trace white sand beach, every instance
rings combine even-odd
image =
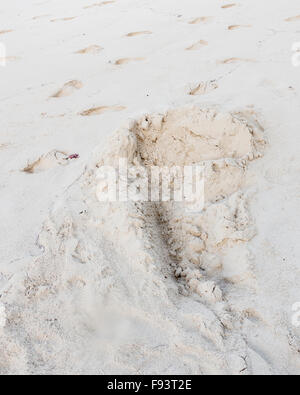
[[[300,373],[300,155],[300,126],[299,109],[300,87],[300,1],[218,0],[123,0],[107,1],[85,0],[2,0],[0,6],[0,319],[0,375],[89,374],[291,375]],[[100,201],[108,186],[99,181],[99,170],[104,166],[118,167],[120,158],[126,159],[129,165],[141,168],[201,165],[205,172],[205,199],[203,211],[189,212],[185,203],[169,202]]]

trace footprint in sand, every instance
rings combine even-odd
[[[198,50],[208,45],[208,42],[204,40],[200,40],[200,41],[185,49],[188,51],[193,51]]]
[[[99,106],[101,107],[97,107],[86,110],[79,114],[82,116],[93,116],[100,115],[106,112],[112,111],[113,112],[117,112],[122,111],[126,109],[126,107],[122,106]]]
[[[234,3],[230,4],[229,4],[221,6],[222,9],[228,9],[236,6],[236,4]]]
[[[235,30],[243,28],[250,28],[253,26],[251,25],[230,25],[232,26],[228,26],[228,30]]]
[[[291,22],[300,21],[300,15],[299,15],[285,19],[286,22]]]
[[[82,82],[76,80],[72,80],[72,81],[67,82],[62,88],[53,95],[50,97],[55,98],[59,98],[69,96],[77,90],[81,89],[83,86]]]
[[[189,95],[195,96],[199,95],[203,95],[208,93],[218,88],[218,85],[216,81],[214,80],[212,81],[201,82],[200,84],[199,84],[194,88],[190,90]]]
[[[42,156],[35,161],[32,162],[27,165],[22,171],[30,174],[37,173],[49,170],[58,166],[65,165],[67,165],[73,156],[70,156],[66,153],[61,151],[54,150]],[[76,158],[78,157],[77,155]]]
[[[188,23],[193,25],[195,24],[206,23],[207,23],[213,20],[215,18],[211,17],[199,17],[195,19],[194,19]]]
[[[231,64],[241,62],[250,62],[255,63],[256,61],[252,59],[242,58],[229,58],[224,60],[223,60],[218,63],[223,64]]]
[[[97,54],[103,50],[103,48],[101,46],[97,45],[92,45],[88,47],[80,50],[74,53],[79,54]]]
[[[50,21],[52,22],[57,22],[66,21],[70,21],[75,19],[78,17],[74,16],[76,17],[69,17],[61,18],[57,18]]]
[[[1,32],[0,30],[0,35],[8,34],[9,33],[13,32],[13,30],[2,30]]]
[[[146,60],[145,58],[141,57],[138,57],[134,58],[122,58],[115,61],[115,65],[119,65],[118,66],[126,64],[133,62],[143,61]]]
[[[84,7],[82,8],[87,9],[95,7],[100,7],[106,5],[115,3],[115,1],[113,0],[109,1],[105,1],[98,3],[92,4]]]
[[[126,37],[134,37],[142,35],[150,35],[153,33],[150,31],[140,31],[136,32],[131,32],[127,34],[126,33]]]

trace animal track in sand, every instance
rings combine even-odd
[[[77,90],[81,89],[83,86],[82,82],[81,82],[77,80],[73,80],[68,82],[62,87],[62,88],[53,95],[50,97],[55,98],[59,98],[69,96],[75,92]]]
[[[146,58],[140,57],[136,57],[132,58],[122,58],[115,61],[115,65],[119,65],[118,66],[126,64],[133,62],[137,62],[146,60]]]
[[[0,30],[0,35],[2,35],[10,33],[14,31],[15,30],[2,30],[1,32]]]
[[[300,15],[298,15],[296,16],[287,18],[287,19],[284,20],[287,22],[291,22],[300,21]]]
[[[214,18],[210,16],[206,17],[199,17],[195,19],[194,19],[188,23],[193,25],[195,24],[206,23],[207,23],[213,20]]]
[[[150,35],[153,33],[150,31],[140,31],[136,32],[131,32],[127,34],[126,33],[126,37],[134,37],[142,35]]]
[[[22,171],[30,174],[37,173],[49,170],[60,165],[64,165],[68,164],[68,156],[65,152],[54,150],[42,156],[38,159],[28,164]]]
[[[190,90],[189,95],[195,96],[198,95],[203,95],[208,93],[218,88],[218,85],[216,81],[214,80],[212,81],[202,82],[199,84],[194,88]]]
[[[103,50],[103,48],[101,46],[97,45],[92,45],[88,47],[80,50],[74,53],[79,54],[97,54]]]
[[[191,46],[186,48],[187,51],[193,51],[198,50],[208,45],[208,42],[204,40],[201,40]]]
[[[228,26],[228,30],[236,30],[242,28],[250,28],[253,26],[251,25],[230,25],[232,26]]]
[[[126,109],[126,107],[122,106],[99,106],[101,107],[97,107],[86,110],[80,113],[81,116],[93,116],[100,115],[106,112],[112,111],[113,112],[117,112],[122,111]]]
[[[106,5],[107,5],[115,3],[115,1],[113,0],[109,1],[105,1],[98,3],[96,3],[83,7],[85,9],[93,8],[94,7],[100,7]]]
[[[222,9],[228,9],[236,6],[236,4],[234,3],[230,4],[229,4],[221,6]]]

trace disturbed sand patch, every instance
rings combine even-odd
[[[247,168],[251,161],[261,156],[264,145],[263,135],[239,116],[194,108],[173,110],[165,114],[148,115],[131,122],[116,132],[105,148],[96,149],[82,176],[68,190],[66,195],[56,206],[45,223],[38,241],[43,253],[27,265],[14,288],[19,290],[8,311],[5,336],[0,337],[0,343],[8,352],[0,356],[0,371],[69,373],[92,372],[100,363],[104,373],[136,372],[157,374],[161,371],[196,374],[248,374],[252,372],[252,362],[259,358],[261,366],[268,370],[270,364],[247,344],[240,330],[242,320],[258,315],[252,305],[243,316],[232,309],[229,297],[231,287],[255,290],[255,280],[246,244],[256,233],[247,205]],[[191,214],[186,209],[184,202],[100,202],[98,197],[107,187],[98,177],[99,167],[106,166],[118,167],[120,158],[126,158],[129,164],[147,169],[153,166],[181,166],[199,164],[205,167],[206,195],[204,211]],[[22,327],[30,336],[14,338],[14,325]],[[53,349],[60,349],[56,365],[52,366]],[[139,180],[129,174],[130,186],[138,187]],[[88,355],[88,359],[78,358],[80,354]]]
[[[186,285],[201,296],[211,301],[222,301],[222,291],[210,275],[205,279],[205,272],[211,273],[216,272],[218,277],[222,271],[222,255],[226,255],[226,251],[236,246],[239,248],[253,237],[253,229],[250,216],[247,210],[247,200],[244,195],[243,191],[248,163],[261,156],[261,149],[264,145],[263,140],[250,126],[231,115],[219,115],[212,111],[190,110],[171,111],[164,116],[148,116],[138,122],[128,131],[123,132],[117,139],[128,144],[114,148],[117,144],[116,139],[111,147],[111,152],[106,154],[103,164],[115,164],[116,158],[115,152],[131,151],[127,158],[132,163],[136,163],[147,168],[151,166],[166,167],[200,164],[205,166],[205,192],[206,206],[203,212],[190,216],[184,214],[185,210],[184,203],[170,202],[172,203],[145,204],[145,222],[148,216],[158,218],[162,227],[159,233],[165,235],[167,248],[176,276],[187,279]],[[234,277],[240,281],[252,279],[245,261],[240,273]],[[143,204],[139,209],[143,211]]]

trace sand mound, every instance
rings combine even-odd
[[[113,140],[100,165],[112,165],[117,167],[119,159],[125,156],[129,163],[150,169],[154,167],[166,168],[200,165],[204,170],[204,209],[197,212],[187,210],[187,203],[174,201],[153,203],[147,202],[140,204],[138,215],[144,224],[139,231],[148,233],[149,240],[154,239],[153,228],[162,240],[165,249],[164,254],[169,255],[169,264],[174,270],[175,277],[183,281],[188,290],[195,291],[201,297],[211,302],[223,300],[221,288],[218,284],[224,280],[224,264],[228,254],[234,253],[244,256],[245,243],[256,234],[247,207],[247,201],[245,193],[247,166],[249,162],[261,156],[264,140],[247,123],[227,114],[218,114],[213,111],[203,111],[196,109],[184,109],[169,112],[165,115],[146,116],[142,120],[133,123],[129,129],[121,131]],[[230,265],[226,279],[235,282],[251,282],[252,276],[249,262],[244,258],[239,263]],[[132,187],[137,190],[141,190],[142,184],[135,179]],[[101,201],[101,191],[107,190],[107,185],[102,183],[98,195]],[[170,191],[175,181],[172,177],[168,181]],[[147,225],[149,218],[156,223],[151,223],[151,230]],[[159,196],[158,192],[151,190],[155,195]]]

